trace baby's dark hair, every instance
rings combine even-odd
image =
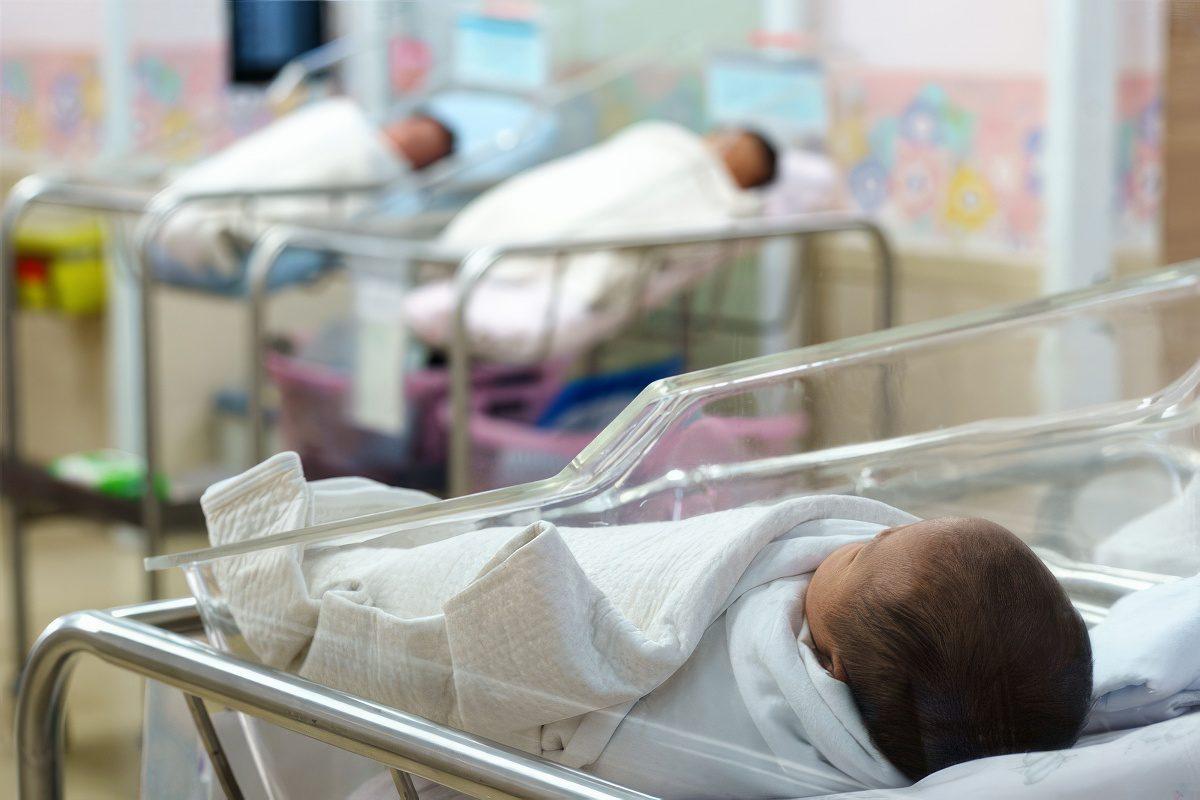
[[[768,137],[760,131],[750,128],[742,128],[743,132],[753,140],[760,149],[763,157],[764,177],[754,188],[762,187],[774,183],[778,176],[779,167],[778,163],[779,159],[778,150]]]
[[[409,116],[413,119],[423,119],[433,123],[439,128],[445,139],[446,149],[447,155],[452,155],[456,153],[458,146],[457,135],[453,129],[445,122],[425,107],[421,107],[414,110]]]
[[[1006,529],[985,519],[945,519],[932,521],[932,557],[900,566],[906,576],[899,590],[875,585],[832,613],[829,630],[838,642],[845,678],[873,742],[895,767],[914,781],[956,763],[999,754],[1060,749],[1071,746],[1079,736],[1089,708],[1092,686],[1092,658],[1088,631],[1058,582],[1032,550]]]

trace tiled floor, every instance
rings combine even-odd
[[[65,797],[72,800],[100,800],[138,797],[142,680],[86,656],[77,662],[68,697]],[[108,607],[142,601],[142,575],[139,543],[131,534],[108,531],[92,524],[59,520],[38,523],[27,528],[34,625],[38,631],[59,615],[81,609]],[[0,587],[0,672],[4,677],[6,690],[0,698],[0,797],[15,797],[15,769],[12,730],[13,697],[9,690],[12,667],[11,617],[8,594],[9,566],[6,562]],[[180,574],[169,574],[166,592],[170,597],[187,594]],[[172,539],[172,549],[186,549],[204,544],[200,535]]]

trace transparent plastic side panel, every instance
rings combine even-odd
[[[1035,549],[1090,624],[1122,595],[1200,571],[1200,531],[1196,530],[1198,437],[1200,274],[1193,268],[1005,310],[887,332],[666,380],[650,388],[562,474],[547,481],[426,505],[408,496],[407,509],[323,523],[300,532],[272,529],[271,514],[231,523],[275,536],[198,554],[185,567],[214,643],[223,649],[596,774],[656,794],[682,778],[721,782],[745,796],[798,796],[904,783],[881,755],[830,771],[828,762],[752,751],[769,735],[745,691],[739,622],[742,579],[762,571],[765,542],[793,548],[807,523],[778,510],[840,494],[883,501],[895,511],[851,501],[836,513],[861,537],[904,519],[900,511],[921,517],[972,516],[1002,524]],[[733,539],[766,518],[784,526],[759,542],[728,584],[721,584],[731,551],[712,550],[713,575],[688,578],[681,567],[711,544],[714,530]],[[665,640],[637,627],[637,598],[663,589],[677,582],[703,622],[673,617]],[[805,719],[804,741],[827,759],[858,717]],[[813,551],[761,586],[796,580],[787,603],[799,603],[824,552]],[[665,544],[684,542],[662,578],[643,576],[635,591],[623,583]],[[823,668],[791,662],[779,675],[806,669],[800,691],[841,692]],[[789,617],[792,659],[813,641],[806,609]],[[272,490],[272,506],[283,520],[296,512],[285,487]],[[654,641],[612,656],[632,629]],[[642,693],[644,659],[664,659]],[[666,592],[645,621],[679,601]],[[613,614],[627,622],[596,635]],[[686,656],[676,665],[665,655],[678,646]],[[647,764],[670,763],[670,777]]]

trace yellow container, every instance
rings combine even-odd
[[[46,281],[24,280],[18,275],[18,297],[22,307],[33,309],[53,309],[72,315],[94,314],[103,310],[106,298],[105,263],[104,258],[105,244],[104,229],[97,220],[80,222],[32,222],[21,227],[15,238],[18,259],[27,258],[40,259],[46,262]]]
[[[104,309],[106,298],[106,285],[104,261],[100,256],[83,256],[67,255],[53,260],[50,265],[50,285],[55,307],[64,313],[72,315],[84,315],[98,313]]]

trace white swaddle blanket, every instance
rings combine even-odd
[[[380,132],[354,102],[345,98],[331,98],[313,103],[291,113],[181,172],[162,193],[164,199],[190,193],[374,183],[399,179],[409,168],[392,152]],[[231,272],[240,265],[239,245],[255,240],[273,221],[295,221],[328,215],[335,209],[343,214],[362,207],[361,199],[320,197],[259,199],[249,206],[239,200],[203,201],[180,209],[165,223],[158,240],[169,257],[189,267]]]
[[[525,172],[488,191],[459,212],[438,241],[454,251],[515,242],[530,243],[562,238],[589,238],[723,225],[755,212],[761,203],[753,193],[739,190],[721,160],[696,133],[672,123],[654,121],[635,124],[605,142]],[[503,360],[531,356],[552,303],[558,302],[556,331],[569,335],[606,300],[626,297],[638,276],[636,254],[608,251],[577,254],[563,260],[561,280],[555,281],[551,260],[543,257],[506,258],[480,287],[466,317],[474,348],[479,355]],[[444,347],[450,336],[455,298],[450,283],[437,282],[413,291],[405,302],[406,317],[414,331],[429,344]],[[680,259],[675,269],[702,274],[713,266],[713,258]],[[579,343],[556,335],[553,341],[558,353]]]
[[[1088,731],[1113,730],[1155,723],[1200,708],[1200,574],[1193,577],[1156,586],[1124,596],[1112,606],[1107,617],[1091,631],[1094,659],[1094,693],[1096,701],[1089,718]]]
[[[743,698],[758,752],[818,791],[903,785],[907,781],[873,748],[846,687],[823,671],[803,639],[802,596],[809,575],[829,552],[865,533],[915,519],[882,503],[861,498],[824,496],[711,514],[683,521],[585,529],[561,529],[549,523],[473,531],[411,549],[364,545],[306,552],[293,545],[213,561],[213,574],[248,645],[265,663],[577,767],[594,764],[614,735],[636,702],[669,683],[724,613],[731,692]],[[202,501],[215,546],[310,524],[318,518],[312,485],[305,482],[295,454],[280,454],[236,478],[211,487]],[[744,766],[734,763],[725,771],[733,776]],[[853,520],[851,528],[823,522]]]

